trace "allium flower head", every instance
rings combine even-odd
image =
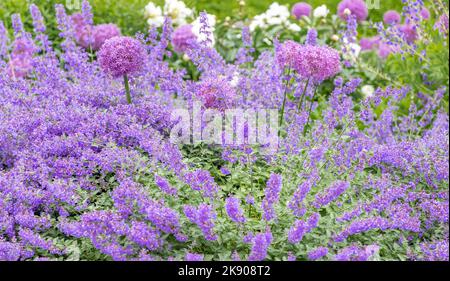
[[[183,25],[175,29],[175,30],[172,35],[172,44],[176,52],[180,53],[185,51],[191,47],[192,43],[196,41],[197,40],[197,36],[193,33],[192,29],[192,25]]]
[[[379,43],[380,42],[380,38],[377,36],[369,38],[362,38],[359,43],[360,43],[361,49],[362,50],[371,50],[375,48]]]
[[[390,10],[384,13],[383,20],[385,24],[389,25],[393,25],[399,23],[401,20],[401,16],[397,11],[393,10]]]
[[[110,73],[113,77],[117,77],[129,74],[133,74],[141,70],[142,67],[146,58],[146,52],[144,46],[137,40],[130,37],[118,36],[107,40],[106,41],[101,48],[98,54],[98,58],[101,66],[105,72]]]
[[[311,5],[308,4],[304,2],[299,2],[295,4],[294,4],[291,10],[291,14],[297,19],[299,19],[303,16],[305,16],[309,17],[311,13],[312,9]]]
[[[420,14],[423,20],[428,20],[430,17],[430,11],[425,7],[423,7],[420,12]]]
[[[121,35],[121,32],[117,25],[109,23],[110,24],[104,24],[96,25],[93,30],[93,40],[92,49],[95,50],[99,50],[106,40]]]
[[[300,48],[299,51],[295,57],[295,60],[293,65],[295,70],[304,78],[311,79],[317,82],[320,82],[334,76],[341,70],[339,53],[335,50],[327,46],[317,46],[305,45]]]
[[[362,0],[342,0],[338,5],[338,14],[341,19],[346,20],[348,15],[346,15],[344,11],[347,9],[352,13],[350,14],[356,16],[357,21],[362,21],[366,19],[368,16],[368,10],[366,5],[364,1]]]
[[[223,79],[216,79],[208,78],[199,83],[195,97],[200,100],[205,108],[211,108],[221,110],[223,110],[232,106],[236,95],[235,90],[227,80]]]
[[[414,41],[417,39],[418,35],[416,29],[413,25],[405,24],[401,26],[400,25],[399,29],[402,34],[402,35],[406,42],[410,44],[415,42]]]
[[[439,30],[439,31],[443,36],[447,36],[448,35],[449,25],[449,18],[448,14],[445,14],[445,13],[441,15],[435,25],[435,28]]]
[[[31,62],[31,58],[13,58],[13,59],[9,61],[8,65],[7,74],[11,77],[19,78],[23,78],[25,77],[32,71],[33,67]]]
[[[287,67],[293,67],[297,56],[298,56],[299,50],[302,46],[300,44],[296,42],[291,40],[288,40],[281,44],[276,51],[276,58],[277,62],[282,68]]]

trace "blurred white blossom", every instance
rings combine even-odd
[[[373,86],[371,85],[364,85],[361,89],[361,91],[366,98],[371,97],[372,97],[375,90]]]
[[[183,1],[177,0],[166,0],[165,3],[163,11],[164,11],[164,15],[169,17],[172,19],[172,23],[175,25],[181,25],[186,23],[186,18],[191,17],[193,13],[191,9],[187,7]]]
[[[299,31],[300,26],[293,24],[289,21],[290,13],[288,7],[284,5],[281,5],[275,2],[270,5],[267,11],[254,17],[249,26],[250,30],[253,31],[258,28],[262,29],[266,29],[271,26],[282,25],[289,29],[293,31]]]
[[[162,25],[164,21],[164,16],[163,16],[161,7],[157,6],[152,2],[149,2],[144,9],[144,15],[147,20],[148,25],[152,26],[156,26],[158,27],[162,26]]]
[[[159,27],[163,25],[165,16],[170,17],[174,25],[181,25],[186,24],[188,18],[192,16],[193,12],[190,8],[187,7],[183,1],[177,0],[166,0],[163,9],[152,2],[148,3],[144,10],[144,15],[149,25],[153,25]]]
[[[313,10],[313,16],[317,18],[324,17],[326,17],[330,11],[329,10],[326,5],[322,5]]]

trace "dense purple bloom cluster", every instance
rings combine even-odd
[[[322,194],[317,195],[314,204],[315,207],[318,208],[322,207],[330,203],[335,200],[342,194],[350,187],[349,183],[345,181],[336,181]]]
[[[119,76],[134,74],[142,70],[143,62],[146,58],[145,49],[139,41],[133,38],[121,36],[117,36],[107,40],[101,48],[98,54],[100,66],[114,77],[121,77]]]
[[[269,221],[275,219],[276,217],[274,206],[278,201],[282,187],[282,179],[281,175],[275,174],[271,174],[269,179],[267,182],[265,190],[265,196],[262,202],[261,208],[263,209],[263,216],[265,220]]]
[[[368,10],[365,1],[361,0],[342,0],[338,5],[337,9],[338,9],[338,16],[345,20],[347,19],[349,15],[354,15],[358,21],[365,21],[368,16]],[[347,14],[347,11],[349,11],[349,14]]]
[[[226,199],[225,203],[225,207],[228,215],[234,222],[239,223],[245,223],[246,220],[240,207],[240,203],[238,198],[234,197],[230,197]]]
[[[86,259],[93,255],[105,260],[183,260],[191,261],[225,259],[258,261],[275,258],[307,260],[328,259],[358,261],[391,258],[382,238],[400,244],[405,257],[421,260],[448,260],[449,181],[449,116],[440,106],[446,99],[447,89],[434,84],[422,92],[387,84],[362,98],[357,97],[366,80],[357,76],[350,67],[332,82],[319,84],[341,72],[341,52],[317,42],[317,29],[309,29],[305,44],[274,39],[274,47],[259,54],[253,50],[249,28],[242,29],[243,43],[235,62],[228,62],[209,43],[207,15],[201,14],[202,29],[207,35],[204,42],[196,42],[185,26],[172,32],[170,20],[166,20],[160,35],[155,28],[134,38],[118,36],[121,32],[112,25],[94,25],[89,1],[83,1],[82,12],[68,17],[62,4],[55,6],[62,44],[57,52],[48,38],[42,15],[36,5],[30,5],[35,37],[26,31],[18,15],[12,17],[13,37],[9,38],[4,25],[0,20],[0,260]],[[238,106],[244,109],[285,108],[284,124],[274,154],[263,155],[259,145],[237,144],[230,146],[177,145],[170,142],[171,130],[176,123],[170,116],[179,98],[188,108],[199,100],[205,109],[216,109],[221,115],[228,109]],[[421,4],[407,10],[404,24],[391,19],[390,31],[410,47],[421,37],[416,17],[428,18]],[[356,43],[357,20],[365,20],[368,12],[360,1],[342,1],[339,9],[346,21],[346,43]],[[401,43],[385,42],[388,34],[379,34],[361,43],[363,50],[377,50],[384,56],[397,51]],[[186,69],[172,69],[170,43],[176,52],[185,52],[199,77],[190,79]],[[134,104],[125,103],[122,86],[114,78],[131,75],[128,87],[133,93]],[[448,21],[441,17],[438,28],[448,34]],[[99,48],[96,61],[88,50],[77,45]],[[309,108],[298,105],[304,98],[309,101]],[[407,103],[407,114],[396,114]],[[307,13],[297,6],[293,15]]]
[[[192,29],[192,25],[183,25],[174,30],[174,32],[172,36],[172,44],[174,48],[175,51],[181,53],[186,51],[187,49],[192,47],[192,43],[196,41],[197,39],[196,35],[193,33]]]
[[[390,25],[397,24],[401,22],[401,16],[397,11],[393,10],[388,10],[383,16],[383,20],[385,24]]]
[[[298,2],[292,6],[291,13],[296,19],[300,19],[303,16],[309,17],[311,15],[312,7],[308,3],[302,2]]]

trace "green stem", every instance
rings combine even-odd
[[[311,113],[313,104],[314,103],[314,99],[316,94],[316,90],[315,88],[311,101],[308,114],[308,118],[305,126],[304,129],[303,135],[305,136],[308,124],[309,124],[310,118]]]
[[[297,114],[300,111],[303,103],[303,100],[307,90],[307,88],[309,84],[310,79],[308,78],[307,82],[306,83],[303,91],[302,94],[301,98],[300,98],[297,110]]]
[[[290,78],[290,71],[291,69],[289,67],[287,78],[288,78],[285,83],[284,91],[283,104],[282,102],[281,112],[279,120],[278,137],[280,137],[282,127],[284,119],[284,115],[285,107],[287,96],[287,90]]]
[[[126,92],[126,96],[128,104],[131,104],[132,102],[131,98],[130,91],[129,83],[127,75],[125,73],[124,78],[124,83]]]

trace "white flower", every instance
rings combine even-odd
[[[190,57],[186,54],[184,52],[183,56],[183,60],[186,61],[190,61]]]
[[[294,23],[292,23],[288,25],[288,29],[294,32],[298,32],[302,30],[301,29],[300,26]]]
[[[375,90],[373,86],[371,85],[364,85],[361,89],[361,91],[366,98],[372,97]]]
[[[275,3],[272,3],[268,10],[266,12],[266,19],[268,24],[271,25],[279,25],[285,22],[289,19],[290,13],[288,7],[283,5],[279,5],[276,1]]]
[[[207,31],[211,34],[209,39],[211,39],[212,43],[208,46],[212,47],[215,43],[214,32],[215,31],[216,19],[215,15],[207,14],[206,13],[208,24],[208,29]],[[202,28],[202,24],[200,21],[200,17],[198,17],[192,24],[192,32],[196,35],[197,39],[199,42],[204,41],[207,39],[205,34],[200,32],[201,26]]]
[[[267,26],[265,14],[259,14],[261,15],[256,15],[251,22],[249,26],[250,31],[252,31],[252,32],[257,28],[265,29]]]
[[[258,28],[265,29],[269,26],[287,24],[285,25],[289,26],[289,21],[290,13],[288,7],[284,5],[281,5],[276,2],[271,4],[267,11],[261,14],[255,16],[249,26],[251,32]]]
[[[326,17],[330,11],[328,9],[326,5],[322,5],[318,7],[313,11],[313,16],[317,18],[324,17]]]
[[[183,1],[175,0],[166,0],[163,11],[164,11],[164,15],[169,17],[172,19],[172,23],[175,25],[182,25],[186,23],[186,18],[192,16],[192,10],[187,7]]]
[[[355,57],[358,57],[360,53],[361,49],[361,46],[359,44],[355,43],[351,43],[350,45],[349,43],[349,47],[352,53]]]
[[[147,17],[147,24],[159,27],[163,25],[164,21],[164,16],[162,15],[162,11],[161,7],[157,6],[152,2],[151,2],[146,5],[146,6],[144,10],[144,15],[146,19]]]
[[[230,85],[233,87],[237,87],[240,79],[240,75],[238,71],[235,71],[233,74],[232,80],[230,81]]]

